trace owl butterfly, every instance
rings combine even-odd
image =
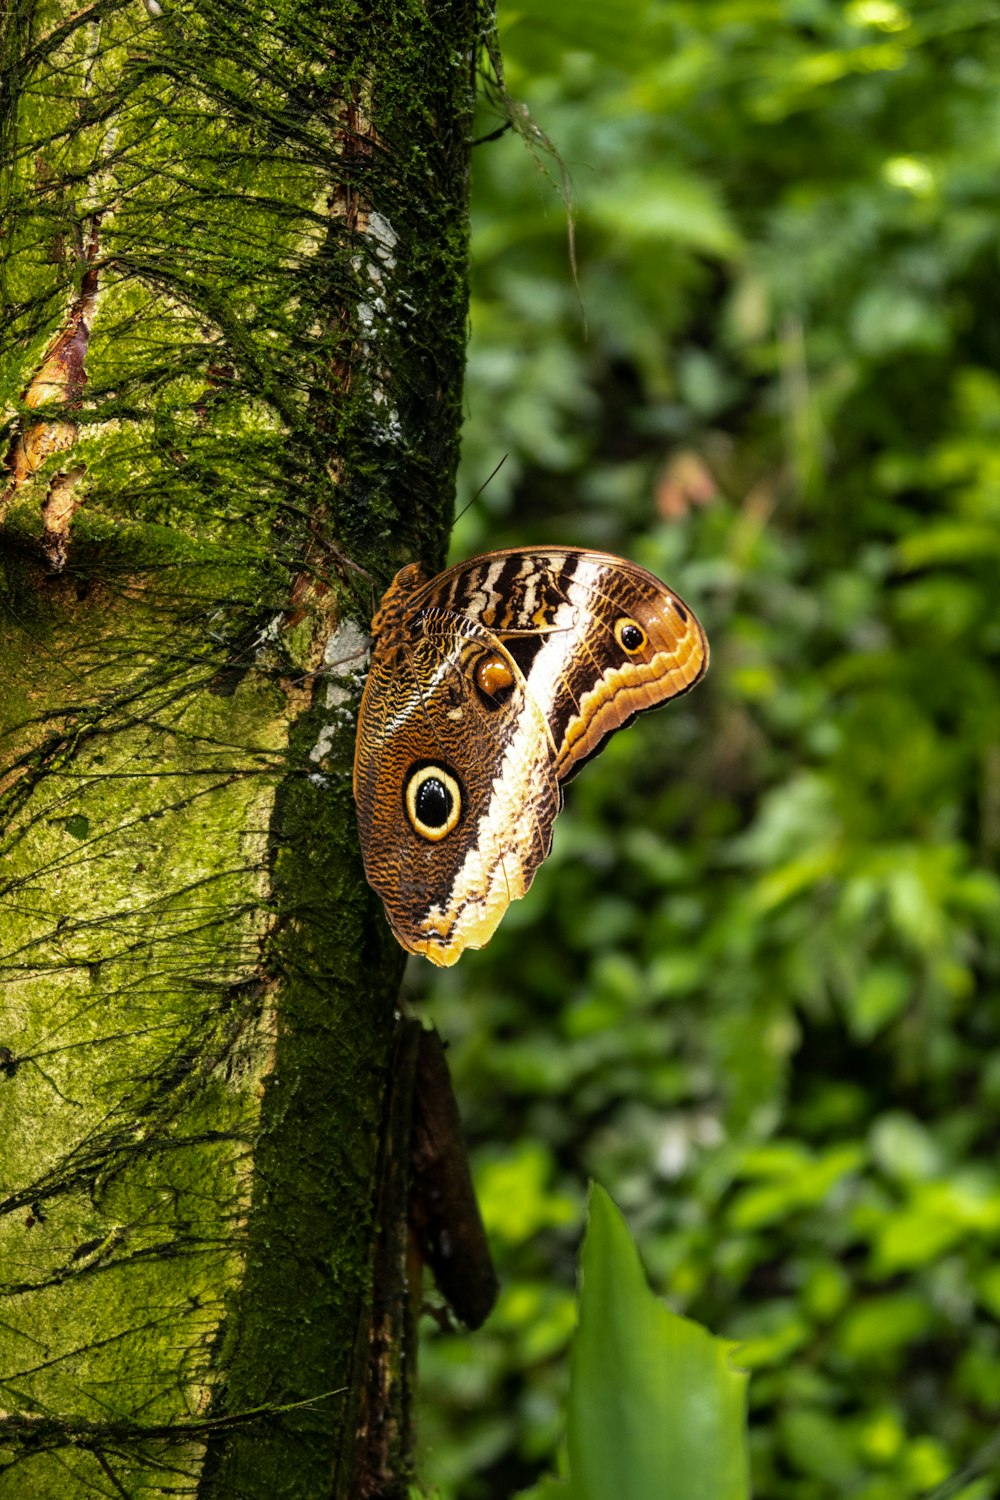
[[[354,789],[366,878],[383,899],[388,919],[401,946],[445,967],[454,963],[465,948],[486,945],[510,902],[523,896],[550,847],[563,784],[600,749],[607,736],[642,712],[686,691],[702,677],[709,663],[706,636],[693,614],[675,594],[643,568],[608,554],[567,548],[498,551],[470,559],[430,579],[416,563],[398,572],[372,621],[373,654],[360,712],[354,767]]]

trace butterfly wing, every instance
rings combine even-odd
[[[646,569],[610,554],[580,549],[512,550],[488,554],[459,564],[426,584],[413,603],[424,613],[455,612],[488,628],[514,656],[524,676],[527,693],[544,713],[556,751],[557,775],[566,781],[597,752],[608,735],[632,721],[635,716],[691,689],[706,672],[710,653],[703,629],[683,600]]]
[[[403,947],[451,965],[465,948],[489,941],[510,901],[523,895],[551,844],[552,824],[561,802],[560,784],[596,753],[612,730],[694,685],[707,668],[707,642],[695,617],[676,595],[645,570],[607,554],[556,548],[497,552],[469,560],[424,583],[412,567],[398,576],[376,618],[377,638],[361,711],[355,765],[355,789],[366,872]]]
[[[511,900],[521,897],[551,844],[551,829],[560,799],[553,746],[541,710],[528,698],[515,662],[489,632],[458,620],[431,617],[390,653],[376,655],[363,698],[355,763],[355,793],[367,880],[382,897],[392,929],[404,947],[442,965],[451,965],[466,947],[487,943]]]

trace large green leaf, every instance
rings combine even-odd
[[[596,1184],[591,1189],[588,1229],[581,1257],[580,1323],[572,1346],[567,1432],[570,1478],[565,1484],[547,1480],[531,1492],[530,1500],[704,1500],[745,1500],[750,1492],[745,1428],[746,1374],[732,1366],[733,1343],[717,1339],[696,1323],[672,1313],[648,1286],[635,1244],[621,1215],[606,1192]]]

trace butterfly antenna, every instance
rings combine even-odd
[[[463,508],[461,512],[454,518],[453,525],[462,518],[480,496],[502,467],[509,455],[505,453],[488,477],[478,489]]]

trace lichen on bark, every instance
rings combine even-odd
[[[361,636],[378,586],[410,556],[440,560],[456,460],[466,311],[466,184],[476,5],[266,3],[19,0],[1,21],[0,66],[11,83],[0,128],[3,153],[0,571],[0,1404],[0,1493],[343,1497],[358,1491],[357,1406],[371,1292],[376,1167],[400,956],[360,875],[349,779]]]

